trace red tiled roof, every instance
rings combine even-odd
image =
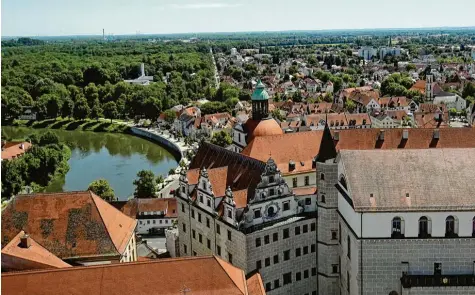
[[[29,149],[33,146],[30,142],[7,142],[6,144],[2,146],[1,157],[2,160],[7,160],[15,158],[24,154]],[[23,148],[21,148],[22,146],[23,144]]]
[[[236,208],[245,208],[247,205],[247,191],[245,188],[244,190],[234,191],[233,193],[233,197],[236,204]]]
[[[91,192],[87,191],[79,192],[47,193],[28,195],[20,195],[13,198],[2,213],[2,242],[3,246],[13,239],[20,230],[24,230],[38,243],[55,255],[62,259],[86,256],[102,256],[121,255],[125,250],[128,243],[134,232],[137,221],[127,216]]]
[[[345,113],[346,118],[347,122],[350,122],[350,120],[355,120],[356,122],[355,126],[359,126],[363,125],[363,120],[365,120],[365,125],[369,125],[371,124],[371,120],[369,115],[366,113],[357,113],[353,114],[349,113]]]
[[[30,244],[29,248],[21,248],[20,243],[21,238],[25,233],[24,231],[20,231],[1,251],[2,261],[2,271],[14,271],[38,269],[59,268],[71,267],[72,266],[66,263],[43,247],[32,238],[28,237]]]
[[[316,194],[317,190],[317,187],[315,186],[311,186],[313,187],[302,187],[292,188],[293,193],[297,196],[301,196],[308,195]]]
[[[137,215],[142,212],[146,212],[159,211],[166,212],[166,217],[177,218],[176,205],[176,198],[135,198],[128,201],[121,209],[122,212],[128,216],[135,219]]]
[[[2,273],[2,293],[11,295],[28,294],[44,295],[57,294],[67,294],[86,295],[106,293],[113,295],[139,295],[180,294],[185,288],[195,295],[216,294],[243,295],[260,295],[257,290],[263,290],[262,280],[254,278],[247,280],[243,271],[215,256],[196,257],[153,260],[141,262],[70,268],[57,270],[6,273]]]

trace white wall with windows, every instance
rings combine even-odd
[[[136,232],[139,234],[148,234],[150,230],[154,228],[157,229],[165,229],[172,226],[174,221],[176,220],[176,218],[160,217],[154,218],[150,216],[152,218],[140,218],[138,219],[138,223],[136,228]]]

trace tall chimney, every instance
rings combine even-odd
[[[27,249],[28,248],[31,246],[31,241],[28,234],[24,233],[26,234],[23,234],[20,238],[20,247],[23,248]]]
[[[142,77],[145,76],[144,63],[141,63],[141,75]]]

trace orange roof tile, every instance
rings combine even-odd
[[[166,217],[177,217],[176,208],[176,198],[135,198],[128,201],[120,210],[121,211],[128,216],[135,219],[137,215],[141,212],[146,212],[159,211],[166,212]]]
[[[30,142],[7,142],[3,147],[2,145],[1,158],[3,160],[7,160],[15,158],[24,154],[29,149],[33,146]],[[22,147],[23,144],[23,149]]]
[[[221,197],[225,195],[226,186],[227,180],[228,168],[226,165],[225,167],[213,168],[208,170],[208,176],[210,183],[211,183],[213,192],[215,197]]]
[[[245,189],[237,191],[233,191],[233,196],[236,206],[236,208],[245,208],[247,205],[247,190]]]
[[[261,161],[268,161],[270,154],[283,174],[292,174],[312,171],[312,161],[319,152],[320,142],[324,131],[311,131],[309,132],[301,132],[255,138],[242,152],[243,154]],[[293,160],[296,164],[294,170],[289,171],[289,161]],[[299,162],[303,162],[303,165]]]
[[[259,273],[255,273],[247,279],[247,282],[249,295],[264,295],[266,294],[262,280],[262,278]]]
[[[8,273],[2,273],[2,293],[11,295],[26,294],[46,295],[55,294],[68,294],[85,295],[106,293],[112,295],[127,295],[131,294],[140,295],[180,294],[185,288],[195,295],[220,294],[239,295],[258,294],[260,293],[251,293],[243,271],[214,256],[153,260],[141,262],[82,267],[55,270]],[[251,290],[256,290],[255,279],[261,284],[260,278],[253,278]]]
[[[72,266],[66,263],[43,247],[32,238],[28,237],[30,244],[29,248],[21,248],[20,243],[21,238],[25,233],[24,231],[20,231],[1,251],[2,261],[2,270],[14,270],[16,271],[23,270],[57,268],[71,267]]]
[[[313,186],[309,187],[304,187],[292,188],[293,193],[297,196],[309,195],[316,194],[317,190],[317,188],[316,186]]]
[[[113,256],[122,254],[134,232],[136,220],[127,216],[91,192],[83,191],[79,192],[47,193],[28,195],[19,195],[13,198],[2,213],[2,245],[6,244],[14,238],[20,230],[24,230],[37,242],[55,255],[64,260],[69,258],[87,256]]]

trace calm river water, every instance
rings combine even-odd
[[[161,175],[166,176],[171,168],[175,168],[178,164],[174,155],[158,144],[132,135],[81,131],[70,131],[49,129],[58,135],[61,141],[66,143],[71,147],[72,155],[69,161],[70,169],[65,177],[53,182],[45,190],[51,192],[86,190],[89,184],[95,179],[104,178],[109,182],[119,200],[125,200],[134,193],[133,181],[136,177],[137,172],[144,169],[153,171],[156,176]],[[22,138],[32,133],[43,133],[47,129],[36,129],[21,127],[13,127],[7,126],[2,128],[4,134],[13,139]]]

